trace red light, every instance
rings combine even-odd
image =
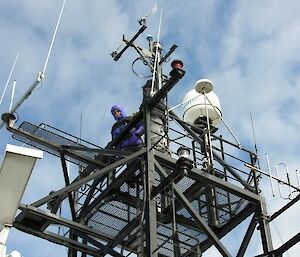
[[[173,69],[176,68],[180,68],[180,70],[183,66],[183,62],[180,60],[174,60],[173,62],[172,60],[171,66]]]

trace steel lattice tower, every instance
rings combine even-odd
[[[259,177],[254,169],[248,168],[245,164],[256,166],[257,156],[250,151],[243,149],[219,136],[210,133],[208,124],[200,127],[185,122],[172,111],[169,112],[165,100],[169,91],[178,83],[185,73],[181,61],[174,61],[168,77],[162,73],[162,65],[175,49],[175,44],[165,56],[159,56],[156,68],[154,51],[149,53],[134,45],[134,40],[147,28],[143,21],[138,32],[131,40],[124,40],[126,44],[125,48],[112,54],[117,61],[128,47],[133,47],[146,60],[155,76],[145,84],[143,101],[139,111],[120,136],[111,142],[104,149],[45,124],[37,126],[25,121],[17,128],[12,125],[7,127],[16,139],[53,154],[60,159],[65,182],[64,187],[28,205],[20,205],[21,212],[16,218],[13,226],[18,229],[69,248],[68,256],[127,256],[130,252],[139,257],[165,256],[184,257],[200,256],[213,245],[223,257],[233,256],[220,239],[238,227],[245,219],[250,221],[240,241],[240,246],[236,256],[244,256],[255,229],[259,228],[263,252],[261,256],[281,256],[282,252],[273,250],[268,217],[264,200],[259,191]],[[144,146],[136,152],[129,152],[114,148],[137,123],[144,122]],[[81,171],[77,178],[71,181],[67,169],[67,160],[81,166]],[[68,202],[70,211],[68,215],[64,216],[57,214],[62,202]],[[176,150],[183,147],[192,153],[190,158],[178,155]],[[64,227],[67,232],[63,234],[54,231],[53,227],[58,225]],[[156,43],[151,45],[156,52],[160,53],[160,45]],[[164,133],[158,133],[160,128]]]

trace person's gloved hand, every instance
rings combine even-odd
[[[140,137],[144,134],[144,129],[142,125],[139,129],[135,130],[134,134],[135,132],[135,136],[136,134],[139,138]]]

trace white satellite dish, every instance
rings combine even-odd
[[[200,79],[195,83],[195,87],[191,90],[184,96],[183,103],[183,119],[184,121],[192,124],[196,124],[199,119],[208,117],[210,121],[212,126],[217,127],[221,120],[222,116],[221,108],[218,96],[212,91],[213,87],[213,83],[207,79]]]
[[[205,94],[211,92],[213,89],[213,84],[210,80],[206,79],[202,79],[198,80],[195,84],[195,89],[198,93]]]

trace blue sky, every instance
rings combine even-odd
[[[18,110],[19,124],[23,121],[29,121],[35,124],[46,123],[74,135],[79,136],[81,115],[83,120],[82,137],[90,142],[104,146],[110,139],[110,128],[114,122],[110,114],[110,107],[117,102],[123,105],[129,113],[136,111],[141,103],[144,80],[136,77],[131,70],[131,62],[137,57],[132,50],[127,51],[117,63],[112,60],[110,53],[120,45],[123,33],[129,38],[136,33],[139,26],[137,21],[157,3],[159,11],[147,19],[148,29],[137,42],[145,48],[147,44],[145,38],[150,32],[157,39],[160,12],[162,11],[161,41],[166,52],[173,44],[179,45],[172,57],[183,59],[186,76],[169,95],[169,106],[178,104],[199,78],[208,78],[214,82],[214,92],[219,96],[224,119],[245,148],[254,150],[250,112],[253,117],[257,145],[262,169],[267,169],[265,153],[268,153],[273,172],[276,164],[283,162],[287,164],[292,175],[299,168],[300,140],[299,134],[300,122],[299,116],[300,102],[298,98],[300,91],[300,2],[295,0],[286,1],[248,0],[227,1],[213,0],[192,0],[188,1],[170,0],[159,1],[75,0],[67,1],[57,36],[43,82],[39,86]],[[15,103],[32,83],[43,68],[52,35],[63,1],[59,0],[20,0],[0,1],[0,93],[2,93],[15,57],[19,51],[19,56],[12,78],[17,80]],[[29,203],[53,190],[62,186],[62,180],[59,161],[46,155],[37,165],[23,199],[24,203]],[[13,230],[8,239],[8,250],[18,249],[25,256],[67,256],[65,248],[17,231]],[[281,243],[276,231],[280,231],[280,236],[284,242],[300,231],[300,226],[297,217],[299,210],[299,204],[292,208],[271,227],[274,237],[274,245],[278,247]],[[280,200],[279,196],[271,197],[270,187],[264,186],[271,214],[286,202]],[[0,154],[4,153],[6,143],[18,144],[5,129],[0,129]],[[0,109],[1,114],[8,110],[11,88],[11,83]],[[287,256],[295,256],[300,251],[300,246],[295,246]],[[224,126],[220,125],[220,132],[229,135]],[[217,256],[211,251],[203,256]],[[259,253],[253,245],[251,251]],[[167,63],[164,67],[167,73],[169,67]],[[175,111],[180,115],[180,108]],[[237,251],[232,245],[232,252]],[[43,249],[51,249],[45,253]]]

